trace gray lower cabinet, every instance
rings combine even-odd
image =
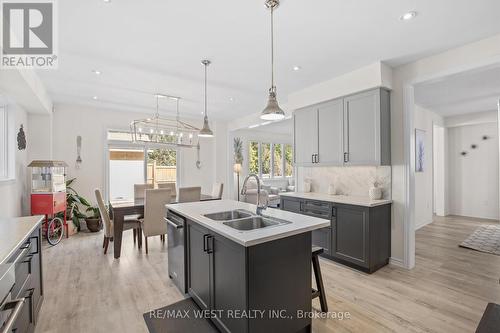
[[[14,286],[11,292],[13,299],[20,298],[25,298],[25,302],[14,323],[12,332],[27,333],[34,332],[38,319],[38,314],[42,304],[43,298],[42,260],[41,245],[41,231],[39,225],[28,237],[22,244],[12,257],[7,260],[7,263],[16,263],[15,272],[16,276]]]
[[[327,219],[331,220],[331,226],[326,228],[312,231],[312,245],[323,247],[325,251],[323,256],[336,261],[369,273],[374,272],[388,263],[390,256],[390,242],[391,208],[390,204],[372,207],[368,207],[309,200],[299,198],[282,196],[280,205],[281,209],[301,214]]]
[[[295,318],[298,313],[311,311],[311,236],[309,232],[249,247],[244,247],[218,234],[213,232],[193,221],[187,219],[187,273],[188,293],[202,310],[211,310],[214,315],[211,320],[221,332],[235,332],[239,333],[252,332],[310,332],[311,318]],[[247,318],[240,315],[253,313],[254,309],[263,311],[263,317]],[[284,310],[290,318],[268,317],[280,313]]]

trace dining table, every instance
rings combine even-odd
[[[134,215],[144,215],[144,198],[139,199],[131,200],[126,201],[122,200],[110,201],[109,205],[110,211],[110,215],[113,221],[113,234],[114,254],[114,258],[116,259],[120,258],[121,253],[121,249],[123,230],[123,225],[125,216]],[[201,194],[200,201],[220,200],[222,198],[209,195],[205,194]],[[170,203],[177,203],[178,201],[175,196]]]

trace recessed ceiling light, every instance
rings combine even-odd
[[[112,1],[110,0],[102,0],[106,3],[110,3]]]
[[[301,66],[294,66],[293,69],[294,71],[298,71],[302,69]]]
[[[95,69],[91,71],[93,72],[93,73],[97,75],[100,75],[102,72],[96,69]]]
[[[233,102],[234,100],[233,96],[232,98],[231,96],[229,99],[230,102]]]
[[[408,21],[411,20],[417,16],[417,12],[415,11],[410,11],[400,16],[400,20],[404,21]]]
[[[93,98],[92,96],[93,100],[97,100],[98,98],[98,96],[93,96]]]
[[[256,124],[248,126],[249,129],[255,128],[260,126],[260,124]]]

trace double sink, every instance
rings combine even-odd
[[[265,228],[267,227],[283,225],[291,223],[291,222],[283,220],[273,217],[262,215],[258,215],[250,212],[250,211],[238,209],[236,210],[206,214],[204,216],[212,220],[217,221],[222,221],[223,224],[237,230],[242,231],[248,231]]]

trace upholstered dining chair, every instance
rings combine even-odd
[[[108,246],[110,241],[113,236],[113,221],[110,219],[109,214],[105,206],[101,193],[99,189],[95,189],[95,195],[104,228],[104,240],[103,242],[104,254],[108,254],[107,253]],[[125,219],[124,221],[123,228],[124,232],[126,230],[133,229],[136,234],[141,235],[141,224],[138,220],[130,219]],[[139,246],[141,246],[141,240],[139,237]]]
[[[215,198],[222,198],[224,185],[225,184],[221,183],[218,182],[213,185],[211,196]]]
[[[165,212],[165,205],[171,202],[171,189],[149,189],[145,191],[144,214],[144,218],[140,219],[141,223],[141,228],[144,236],[145,242],[144,241],[146,254],[148,254],[148,237],[159,236],[163,243],[165,240],[165,235],[167,232],[167,226],[164,220]]]
[[[154,188],[154,184],[134,184],[134,200],[140,199],[144,199],[145,197],[145,190]]]
[[[179,203],[188,202],[193,202],[200,201],[201,199],[201,187],[184,187],[179,189],[178,201]]]
[[[170,189],[171,191],[171,196],[174,200],[177,194],[176,183],[158,183],[157,185],[158,189]]]

